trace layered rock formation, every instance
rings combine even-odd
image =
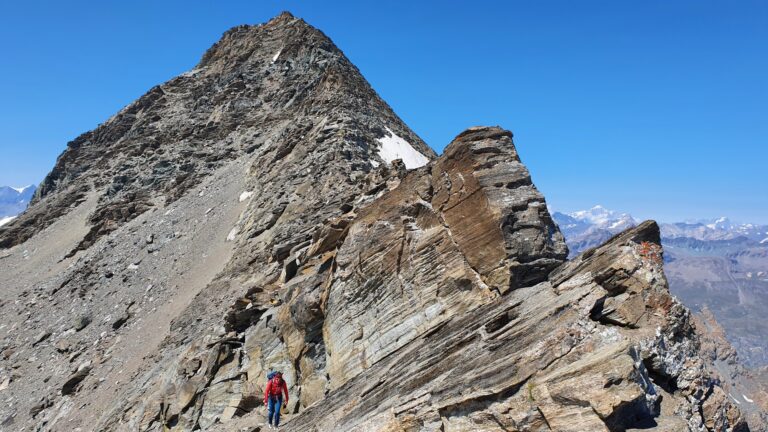
[[[460,134],[439,158],[393,114],[346,58],[322,33],[286,13],[263,25],[238,27],[226,33],[194,70],[156,88],[104,124],[72,142],[40,189],[30,210],[0,231],[3,296],[2,383],[1,427],[15,430],[264,431],[261,399],[269,369],[283,370],[291,395],[284,429],[300,431],[503,430],[510,431],[747,430],[744,419],[714,375],[688,311],[669,295],[663,272],[657,225],[649,221],[570,261],[563,237],[515,150],[510,132],[496,127],[472,128]]]
[[[768,323],[761,318],[768,314],[768,298],[764,294],[768,289],[768,240],[763,241],[768,232],[768,227],[749,223],[738,224],[730,223],[727,218],[722,217],[705,223],[660,223],[663,246],[665,250],[665,271],[669,281],[671,292],[695,312],[708,307],[725,330],[728,340],[739,353],[739,358],[746,366],[757,368],[768,364]],[[598,245],[629,227],[637,224],[629,214],[621,214],[598,206],[588,210],[566,214],[555,212],[552,217],[564,233],[571,257]]]

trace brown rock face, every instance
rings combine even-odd
[[[463,133],[447,147],[445,154],[432,165],[408,174],[396,188],[359,211],[335,257],[336,272],[326,294],[324,329],[326,348],[335,353],[327,367],[333,386],[339,386],[365,369],[455,316],[494,300],[509,290],[544,280],[548,272],[563,261],[567,253],[562,237],[548,215],[544,199],[531,183],[529,174],[517,157],[509,132],[498,128],[476,128]],[[353,305],[346,300],[350,297],[358,299]]]
[[[2,373],[12,368],[14,378],[4,381],[0,423],[15,430],[196,431],[266,430],[262,400],[268,371],[282,370],[291,395],[283,428],[292,431],[514,431],[747,430],[741,412],[715,377],[689,312],[668,294],[657,225],[648,221],[567,262],[565,241],[515,149],[510,132],[497,127],[474,127],[458,135],[439,158],[392,113],[332,42],[305,23],[285,13],[265,25],[233,28],[205,55],[196,69],[155,89],[96,130],[81,137],[62,155],[27,215],[0,231],[0,244],[10,249],[0,259],[0,283],[10,287],[0,303],[9,331],[2,341]],[[403,141],[422,157],[388,160],[388,144]]]
[[[322,403],[304,410],[287,425],[288,430],[442,430],[446,431],[489,430],[623,431],[632,429],[683,430],[739,430],[745,427],[734,404],[715,396],[721,391],[698,356],[698,341],[687,310],[669,295],[659,258],[658,227],[650,221],[613,239],[607,244],[558,268],[546,281],[513,290],[500,297],[488,297],[481,284],[468,284],[452,303],[459,306],[446,313],[428,303],[409,313],[407,304],[395,306],[390,314],[378,313],[394,299],[400,304],[400,284],[378,285],[371,295],[358,298],[365,307],[349,311],[363,319],[338,319],[329,307],[326,322],[332,319],[329,334],[341,335],[344,328],[363,327],[356,335],[338,336],[352,342],[345,352],[354,351],[350,358],[368,360],[337,369],[355,375],[329,393]],[[436,261],[410,260],[416,268],[400,273],[404,286],[424,286],[421,275],[443,269]],[[369,270],[386,261],[386,253],[369,252],[371,244],[384,244],[378,232],[372,232],[357,251],[379,257],[357,260],[358,266]],[[631,316],[631,325],[604,319],[605,305],[610,298],[622,315]],[[391,341],[382,357],[367,355],[371,341]],[[387,330],[407,322],[420,331],[404,335]],[[339,270],[343,249],[356,243],[352,231],[339,251]],[[412,302],[436,298],[432,291],[423,291]],[[353,299],[351,292],[336,294],[331,287],[330,298]],[[331,357],[343,348],[331,341]],[[434,304],[447,304],[451,298],[438,296]],[[451,287],[446,276],[438,286]],[[471,303],[463,300],[475,293]],[[408,176],[399,187],[407,186]],[[375,211],[376,202],[367,209]]]

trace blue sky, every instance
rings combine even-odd
[[[328,34],[407,123],[438,152],[465,127],[483,124],[500,125],[513,131],[519,152],[552,207],[569,212],[599,204],[640,217],[667,221],[727,215],[737,220],[768,223],[768,1],[497,1],[351,1],[347,2],[237,1],[29,1],[0,3],[0,183],[15,186],[41,181],[69,140],[100,123],[153,86],[193,67],[206,49],[233,25],[260,23],[286,9]]]

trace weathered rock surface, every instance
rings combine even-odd
[[[716,317],[719,324],[724,328],[727,339],[739,353],[739,359],[745,366],[755,368],[768,364],[768,321],[762,319],[768,312],[768,276],[768,242],[762,242],[768,232],[768,225],[748,224],[735,224],[722,217],[711,221],[692,223],[661,223],[662,242],[665,252],[665,271],[673,294],[695,312],[705,307]],[[590,209],[566,214],[554,212],[553,217],[562,230],[572,256],[603,243],[614,235],[638,223],[629,214],[612,211],[599,205]]]
[[[754,430],[762,430],[759,425],[768,425],[768,382],[765,378],[765,370],[756,370],[745,367],[741,362],[736,350],[730,344],[726,338],[725,332],[709,309],[705,308],[699,313],[694,316],[697,330],[702,335],[701,339],[702,355],[714,367],[715,375],[721,383],[723,393],[718,393],[720,398],[727,398],[737,406]]]
[[[708,422],[713,430],[739,430],[745,426],[734,405],[723,399],[709,400],[710,395],[719,388],[699,358],[699,346],[689,312],[669,295],[658,255],[658,226],[648,221],[587,255],[583,255],[557,269],[547,281],[510,291],[506,295],[451,313],[373,364],[326,397],[323,402],[307,409],[289,423],[288,430],[449,430],[506,430],[611,431],[655,427],[661,430],[703,430]],[[619,299],[633,317],[631,326],[604,321],[600,313],[607,299]],[[384,317],[371,323],[370,317],[363,321],[373,329],[392,321]],[[381,288],[376,297],[386,299],[395,286]],[[381,307],[384,301],[380,300],[367,308]],[[714,409],[701,411],[706,404]],[[478,286],[467,289],[479,293]]]
[[[155,88],[103,125],[73,141],[41,187],[30,210],[0,231],[0,246],[10,247],[0,263],[4,320],[2,376],[12,376],[3,392],[0,424],[14,430],[218,431],[263,429],[262,395],[268,371],[283,370],[291,396],[284,429],[300,431],[505,431],[746,430],[744,419],[715,376],[689,312],[669,295],[662,267],[657,225],[649,221],[566,263],[566,244],[514,147],[511,133],[498,127],[476,127],[459,134],[439,158],[395,116],[332,42],[320,32],[286,13],[261,26],[240,26],[226,33],[194,70]],[[391,140],[403,140],[413,149],[391,161]],[[413,169],[415,151],[431,163]]]

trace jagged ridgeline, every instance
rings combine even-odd
[[[700,337],[687,310],[670,296],[662,268],[658,226],[648,221],[569,261],[565,241],[516,151],[510,132],[497,127],[476,127],[459,134],[439,158],[381,99],[344,55],[323,33],[285,12],[264,25],[232,28],[208,51],[194,69],[151,90],[96,129],[73,139],[39,188],[30,209],[0,230],[2,302],[2,430],[71,431],[265,431],[262,400],[268,372],[282,370],[291,396],[283,428],[290,431],[506,431],[747,430],[746,419],[701,354]]]

